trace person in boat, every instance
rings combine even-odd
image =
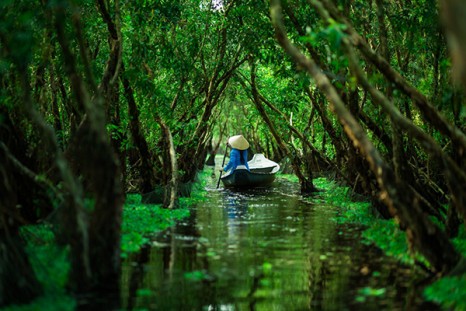
[[[232,171],[232,172],[236,169],[238,165],[244,165],[249,172],[248,159],[248,153],[247,149],[249,148],[249,144],[247,140],[241,135],[237,135],[229,138],[228,140],[228,144],[232,149],[230,153],[230,159],[227,165],[223,169],[224,172]]]

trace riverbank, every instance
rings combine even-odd
[[[139,252],[144,245],[148,245],[158,233],[187,218],[202,217],[194,222],[200,223],[201,244],[195,236],[181,236],[206,254],[199,254],[184,264],[193,265],[200,259],[210,261],[209,267],[182,273],[183,284],[210,283],[224,276],[210,270],[217,262],[221,262],[249,243],[256,243],[253,249],[242,252],[256,254],[250,259],[256,261],[261,254],[268,254],[252,271],[253,279],[248,289],[237,287],[239,292],[246,292],[246,300],[250,303],[260,297],[275,297],[277,278],[289,279],[290,272],[298,280],[302,274],[294,265],[297,256],[309,257],[305,253],[295,253],[300,247],[293,236],[302,230],[303,238],[299,243],[311,247],[311,253],[318,254],[308,268],[310,279],[325,277],[318,270],[322,268],[338,271],[340,265],[336,259],[340,256],[354,265],[355,259],[348,258],[349,244],[356,249],[363,247],[354,244],[354,236],[361,236],[361,245],[374,245],[403,265],[407,265],[420,276],[423,272],[416,265],[416,260],[422,261],[422,257],[410,256],[404,233],[398,229],[394,221],[375,218],[368,202],[352,200],[351,189],[322,178],[315,179],[315,186],[323,191],[312,197],[302,197],[298,195],[297,178],[291,175],[278,175],[277,189],[270,192],[254,192],[242,194],[225,190],[217,191],[212,185],[216,180],[208,168],[200,176],[200,181],[191,198],[181,200],[182,209],[172,210],[163,209],[158,205],[141,204],[139,195],[128,194],[123,213],[122,236],[122,260]],[[1,310],[75,310],[75,300],[66,294],[65,289],[69,267],[66,250],[56,246],[53,227],[49,225],[23,227],[22,233],[28,244],[27,250],[36,273],[44,289],[44,295],[28,306],[9,307]],[[355,282],[361,282],[348,303],[389,303],[396,290],[383,285],[386,272],[358,259],[357,271],[345,270],[345,274]],[[464,277],[442,278],[424,290],[425,299],[435,302],[450,310],[465,310],[464,303],[465,281]],[[213,233],[222,237],[222,229],[229,237],[219,249],[212,246],[212,236],[208,240],[204,235]],[[288,247],[293,254],[288,260],[284,253],[277,262],[270,256],[270,252],[283,251]],[[213,217],[211,212],[219,222],[224,216],[228,224],[219,223],[216,229],[205,229],[214,226],[209,219],[204,226],[205,217]],[[154,296],[154,290],[144,287],[134,292],[142,298]],[[237,241],[251,230],[260,230],[253,240]],[[465,243],[463,231],[455,241],[460,250]],[[375,254],[364,259],[375,261],[384,259],[379,255]],[[341,244],[341,248],[326,250],[331,243]],[[257,239],[267,232],[273,236],[263,241]],[[322,223],[328,217],[336,224],[329,226]],[[275,210],[271,198],[278,203],[275,211],[281,215],[270,214]],[[229,251],[227,257],[222,257],[220,253],[223,248]],[[269,224],[262,229],[253,229],[263,222]],[[367,281],[355,280],[355,272]],[[181,245],[179,249],[191,249],[192,245]],[[296,285],[290,285],[287,290],[296,291]],[[276,267],[283,264],[288,268],[284,271]],[[300,300],[304,301],[307,294],[299,294]],[[341,283],[336,279],[325,282]],[[223,211],[228,214],[222,216],[218,213]],[[245,274],[243,281],[250,282]],[[228,266],[228,273],[234,274]],[[318,292],[326,292],[321,287]],[[186,256],[177,254],[176,258]],[[316,230],[316,226],[325,228]],[[385,265],[382,261],[376,265]],[[260,283],[254,286],[254,280]],[[123,271],[130,271],[127,266]],[[234,279],[227,279],[230,284]]]
[[[352,190],[348,187],[339,186],[335,183],[324,178],[318,178],[314,180],[316,188],[324,190],[316,196],[308,198],[307,200],[314,203],[323,202],[341,207],[341,214],[334,220],[339,223],[349,223],[363,225],[365,228],[362,234],[362,243],[369,245],[372,244],[381,249],[387,255],[394,258],[402,264],[409,265],[412,269],[417,270],[419,274],[425,275],[427,281],[430,277],[434,278],[435,276],[425,273],[424,269],[429,269],[428,263],[422,256],[417,253],[412,253],[407,243],[405,232],[400,230],[394,219],[386,220],[375,216],[368,201],[352,199]],[[466,274],[450,277],[446,276],[438,279],[426,286],[423,292],[424,297],[428,300],[436,303],[446,310],[466,310]],[[459,234],[453,241],[456,248],[466,257],[466,233],[462,225]],[[366,295],[377,294],[378,290],[367,290]],[[288,178],[297,182],[296,177],[292,176]]]
[[[0,310],[6,311],[46,310],[51,311],[75,310],[76,305],[75,299],[67,294],[65,290],[70,266],[68,259],[68,249],[57,246],[56,237],[57,228],[52,224],[27,225],[21,228],[22,237],[27,243],[26,250],[34,270],[40,283],[43,287],[43,295],[35,300],[31,304],[5,307]],[[180,209],[171,210],[165,209],[158,205],[141,203],[141,196],[137,194],[128,194],[124,205],[122,218],[121,255],[123,260],[133,253],[139,252],[143,246],[150,242],[151,237],[172,226],[178,221],[189,216],[189,208],[194,204],[203,200],[203,183],[201,179],[194,189],[191,198],[180,198]]]
[[[338,219],[351,217],[349,210],[326,202],[329,191],[320,193],[313,198],[300,196],[298,183],[293,176],[278,175],[273,187],[258,189],[216,189],[216,177],[211,175],[211,179],[206,188],[206,200],[192,208],[189,220],[184,220],[158,238],[140,254],[130,257],[124,266],[122,278],[123,307],[143,308],[200,310],[204,309],[253,310],[304,310],[311,309],[334,310],[364,309],[399,310],[438,310],[437,306],[427,302],[420,296],[416,282],[419,278],[411,267],[401,264],[393,257],[387,257],[376,247],[362,243],[361,233],[365,226],[355,223],[343,223]],[[333,200],[338,197],[333,193]]]

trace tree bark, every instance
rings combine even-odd
[[[112,293],[115,297],[119,297],[120,249],[120,235],[122,206],[124,199],[121,183],[120,167],[110,142],[105,126],[105,115],[102,108],[110,104],[103,101],[113,98],[108,96],[102,97],[98,95],[91,101],[88,91],[76,69],[76,61],[70,49],[64,31],[65,27],[66,5],[54,7],[55,25],[58,40],[62,50],[66,71],[71,81],[72,92],[78,103],[86,112],[86,116],[76,134],[75,140],[81,148],[77,148],[76,158],[80,165],[81,171],[94,200],[94,207],[91,216],[89,230],[87,226],[87,221],[81,217],[83,204],[65,214],[67,218],[65,232],[71,247],[72,270],[70,280],[71,288],[78,294],[86,294],[90,291],[105,294]],[[117,67],[108,65],[100,88],[105,90],[114,79],[108,79],[109,76],[116,76],[118,72]],[[72,202],[82,202],[83,195],[78,195]],[[116,57],[117,51],[112,51],[111,58]],[[85,247],[78,247],[81,243]],[[77,236],[80,231],[81,235]]]
[[[176,208],[178,205],[178,168],[173,140],[171,132],[169,128],[162,119],[158,117],[156,121],[157,121],[160,126],[162,130],[163,136],[165,154],[164,155],[164,167],[166,171],[166,179],[164,183],[165,189],[163,204],[164,207],[170,209]]]
[[[140,192],[143,194],[153,191],[155,186],[154,177],[154,171],[151,159],[152,157],[146,140],[143,134],[140,123],[139,118],[140,113],[135,100],[133,90],[127,78],[126,77],[122,77],[124,92],[128,105],[128,113],[130,121],[129,126],[132,138],[140,156],[141,164],[139,167],[139,173],[142,179],[140,187]]]
[[[451,56],[453,61],[453,76],[456,81],[460,81],[465,91],[466,89],[466,58],[465,54],[466,48],[466,4],[461,0],[439,0],[440,3],[443,22],[446,28],[447,38]],[[462,151],[466,153],[466,150]]]
[[[460,260],[461,256],[455,249],[444,233],[429,220],[419,209],[415,200],[411,201],[412,196],[406,196],[400,195],[405,188],[403,184],[395,182],[395,176],[368,138],[361,127],[347,109],[328,79],[320,70],[312,59],[307,58],[291,43],[287,36],[283,24],[280,0],[271,0],[271,17],[277,39],[279,43],[295,62],[304,68],[314,79],[318,87],[322,90],[329,100],[331,109],[338,118],[347,134],[369,163],[371,169],[375,175],[381,191],[381,197],[393,215],[399,219],[401,227],[405,228],[408,238],[412,243],[426,258],[437,272],[447,272],[454,268]],[[311,2],[316,6],[321,14],[323,8],[318,1]]]
[[[4,143],[5,135],[10,136],[8,140],[15,144],[19,144],[15,140],[13,135],[9,135],[4,129],[8,126],[4,124],[0,130],[0,238],[0,307],[6,306],[12,304],[24,304],[31,301],[42,293],[42,286],[38,281],[25,251],[25,243],[22,239],[19,233],[19,227],[25,224],[25,220],[20,216],[20,210],[25,209],[29,209],[33,206],[24,206],[26,202],[21,202],[24,195],[19,192],[20,190],[31,189],[24,186],[30,186],[30,182],[25,181],[22,173],[17,171],[17,165],[11,160],[12,156]]]
[[[330,13],[332,18],[346,25],[346,30],[352,45],[356,47],[368,61],[375,65],[383,75],[401,91],[412,99],[414,104],[418,107],[424,120],[458,145],[457,153],[461,156],[462,162],[466,162],[466,136],[462,131],[452,124],[432,105],[427,98],[409,83],[406,79],[390,66],[386,59],[370,48],[366,41],[359,35],[351,24],[346,18],[342,17],[335,6],[327,0],[320,1]]]
[[[283,152],[286,156],[290,157],[294,173],[296,174],[300,182],[301,186],[301,193],[311,193],[317,190],[313,184],[313,179],[312,172],[307,172],[309,173],[309,177],[304,176],[301,170],[301,166],[302,162],[299,158],[296,152],[292,152],[286,144],[278,133],[268,115],[264,107],[261,103],[260,97],[257,90],[255,82],[255,77],[256,77],[254,60],[250,59],[249,63],[251,68],[251,88],[255,106],[260,114],[262,118],[268,127],[279,147]]]

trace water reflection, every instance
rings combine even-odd
[[[241,237],[241,230],[246,227],[245,220],[247,220],[248,214],[248,201],[247,197],[243,194],[238,192],[237,193],[227,190],[223,194],[223,207],[226,215],[222,216],[226,219],[227,225],[227,244],[230,249],[234,249],[238,247],[238,243]]]
[[[379,252],[360,243],[360,229],[350,226],[338,226],[331,219],[337,215],[339,209],[326,205],[311,205],[302,201],[296,186],[280,179],[270,188],[245,191],[215,189],[216,181],[214,176],[208,188],[208,200],[200,203],[192,212],[190,217],[172,229],[165,232],[155,239],[152,246],[133,256],[124,264],[122,284],[123,307],[129,310],[143,308],[153,310],[369,310],[377,309],[386,310],[425,310],[426,306],[419,298],[411,283],[411,271],[401,268]],[[379,295],[361,296],[358,291],[364,288],[380,289]]]

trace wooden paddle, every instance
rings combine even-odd
[[[216,189],[217,188],[218,190],[220,182],[222,176],[224,164],[225,162],[226,156],[228,149],[228,143],[227,146],[226,146],[224,155],[222,163],[222,171],[221,169],[219,179],[217,185]]]

